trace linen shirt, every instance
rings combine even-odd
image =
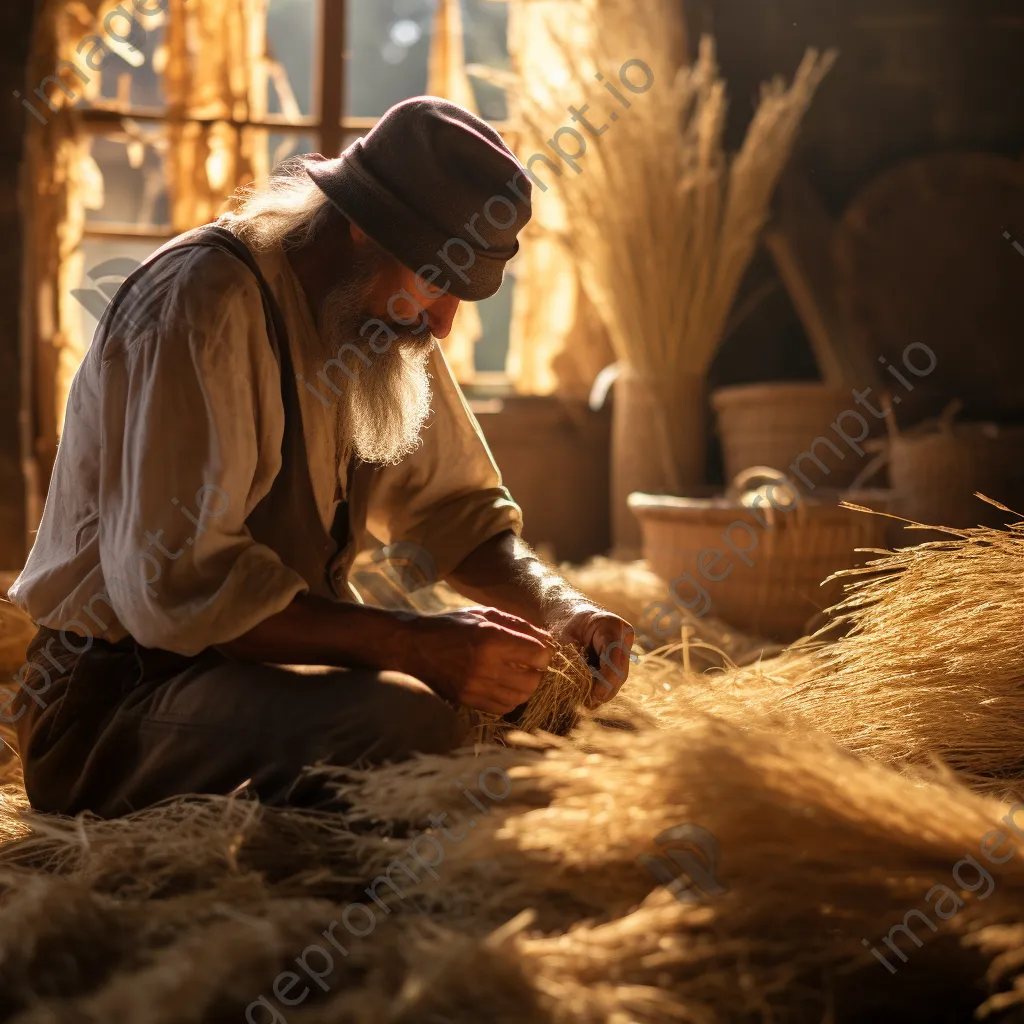
[[[130,634],[141,644],[189,655],[240,636],[308,590],[308,583],[247,531],[246,519],[280,472],[284,413],[279,366],[268,338],[259,288],[240,260],[217,250],[194,249],[163,256],[146,271],[140,309],[133,307],[97,335],[71,386],[61,441],[39,530],[25,567],[11,591],[11,600],[40,624],[114,642]],[[366,523],[366,532],[353,540],[360,548],[408,540],[429,552],[439,579],[447,575],[477,546],[503,530],[521,532],[522,514],[503,485],[492,456],[438,345],[429,363],[433,391],[432,412],[421,435],[421,446],[396,466],[375,468],[361,509],[351,508],[352,520]],[[308,463],[318,511],[328,529],[339,501],[347,499],[345,461],[338,449],[337,398],[317,375],[325,363],[310,307],[284,253],[279,248],[256,256],[283,312],[296,374]],[[347,385],[336,369],[331,379]]]

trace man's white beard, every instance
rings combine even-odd
[[[361,299],[365,293],[366,279],[362,277],[335,289],[325,301],[321,319],[321,341],[334,358],[345,344],[351,344],[371,360],[368,365],[349,348],[342,353],[344,364],[352,375],[334,372],[342,394],[338,397],[337,444],[342,458],[353,455],[365,462],[386,465],[398,464],[419,446],[421,430],[429,414],[432,395],[428,366],[434,342],[426,328],[415,336],[394,324],[395,331],[401,335],[380,354],[373,352],[365,339],[359,336],[359,328],[371,317],[363,311]]]
[[[418,339],[414,342],[396,342],[380,356],[369,353],[374,362],[368,366],[357,360],[356,377],[340,400],[339,443],[348,442],[352,454],[366,462],[387,465],[398,464],[419,446],[421,430],[429,414],[432,395],[428,366],[433,343]]]

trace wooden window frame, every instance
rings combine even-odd
[[[183,123],[203,125],[226,124],[238,129],[254,128],[312,134],[318,137],[320,152],[339,153],[345,132],[367,130],[376,123],[376,118],[343,117],[347,34],[347,0],[318,0],[317,28],[320,45],[315,55],[314,104],[316,115],[297,118],[271,115],[260,119],[248,120],[220,117],[215,118],[185,117]],[[91,107],[80,111],[80,127],[87,134],[103,134],[118,130],[125,120],[157,125],[169,123],[170,118],[164,110],[139,108],[127,112],[99,107]],[[128,240],[150,239],[161,242],[176,234],[170,224],[165,227],[155,226],[107,225],[92,223],[83,227],[83,239]]]
[[[345,70],[347,58],[347,24],[348,0],[318,0],[317,26],[320,45],[315,57],[314,101],[315,115],[293,119],[272,115],[257,120],[239,120],[227,117],[208,118],[184,117],[183,123],[203,125],[226,124],[236,128],[257,128],[315,135],[319,140],[319,153],[340,154],[345,135],[370,130],[380,118],[345,116]],[[100,134],[118,130],[125,119],[144,124],[167,124],[170,119],[165,111],[138,108],[128,112],[91,106],[79,112],[81,128],[85,133]],[[83,227],[83,238],[130,241],[144,239],[163,242],[176,233],[171,226],[139,227],[90,223]],[[506,122],[491,122],[498,131],[506,131],[509,126]]]

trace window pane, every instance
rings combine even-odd
[[[90,158],[83,169],[86,223],[131,224],[154,227],[167,226],[170,220],[169,194],[165,174],[166,139],[160,127],[126,123],[124,131],[114,134],[93,136],[90,141]]]
[[[156,13],[149,15],[136,11],[131,19],[116,11],[93,36],[87,37],[79,47],[81,56],[75,63],[81,75],[88,79],[99,77],[99,96],[92,102],[96,106],[127,110],[131,109],[164,110],[166,105],[161,74],[157,72],[165,55],[162,49],[167,15],[154,7]],[[103,63],[99,70],[93,70],[86,61],[90,56],[94,64]],[[83,99],[81,106],[93,105]]]
[[[316,64],[314,49],[317,25],[317,0],[270,0],[267,18],[267,56],[279,66],[270,70],[266,100],[268,113],[290,116],[310,116],[313,112],[313,77]]]
[[[475,349],[474,363],[476,371],[489,372],[504,372],[506,368],[509,345],[515,283],[515,276],[506,270],[501,286],[494,295],[479,302],[477,306],[483,331]]]
[[[404,99],[427,92],[429,53],[437,0],[348,0],[347,19],[349,58],[346,69],[345,115],[360,117],[379,117],[391,106]],[[489,0],[460,0],[464,38],[464,63],[506,70],[510,67],[507,44],[508,4]],[[504,120],[507,116],[507,105],[503,88],[469,75],[480,115],[489,120]]]
[[[468,65],[476,64],[503,70],[511,70],[507,41],[508,19],[508,4],[485,0],[461,0],[465,43],[465,60]],[[470,79],[481,118],[492,121],[503,121],[509,116],[504,88],[470,75]]]
[[[268,140],[268,161],[267,166],[272,170],[284,160],[293,156],[316,152],[318,147],[315,137],[309,134],[281,133],[269,133]]]
[[[348,0],[346,12],[349,59],[346,66],[345,115],[378,117],[398,101],[426,92],[429,45],[435,0]]]

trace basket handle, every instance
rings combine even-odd
[[[761,484],[781,484],[796,492],[797,488],[793,481],[782,471],[766,466],[753,466],[740,471],[735,476],[726,490],[726,495],[731,499],[738,499],[744,492],[755,488]]]
[[[949,402],[943,410],[939,418],[939,426],[940,430],[945,436],[953,436],[954,420],[961,411],[963,407],[963,403],[961,399],[957,398]]]
[[[877,452],[868,463],[856,476],[847,489],[849,491],[855,491],[861,488],[881,470],[889,464],[891,457],[891,444],[883,441],[870,447],[866,444],[865,449]]]

